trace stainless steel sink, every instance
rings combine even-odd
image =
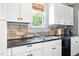
[[[50,37],[45,37],[45,40],[48,40],[60,38],[61,37],[52,36],[48,36]]]

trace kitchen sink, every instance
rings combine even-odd
[[[48,36],[50,37],[45,37],[45,40],[48,40],[60,38],[61,37],[53,36]]]

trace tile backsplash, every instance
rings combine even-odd
[[[8,35],[7,39],[11,39],[20,38],[30,37],[44,35],[42,34],[49,35],[56,35],[56,31],[58,27],[56,28],[29,28],[28,24],[26,23],[13,23],[11,22],[10,24],[10,22],[7,24],[8,28],[7,33],[8,31],[7,35]]]
[[[7,32],[8,38],[9,39],[15,38],[19,38],[23,37],[23,36],[28,34],[28,25],[24,23],[8,23],[7,27],[8,25],[8,31],[7,29],[8,34]]]

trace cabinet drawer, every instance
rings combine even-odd
[[[30,55],[33,56],[42,56],[43,54],[43,53],[42,49],[39,49],[31,51]]]
[[[38,49],[43,48],[43,43],[38,43],[36,44],[32,44],[31,50],[35,50]]]
[[[12,55],[13,56],[30,56],[30,52],[23,52],[25,53],[21,53]]]
[[[12,48],[12,55],[22,53],[30,50],[32,48],[28,47],[26,46],[28,45],[24,46],[16,47]]]
[[[39,44],[32,44],[24,46],[23,46],[12,48],[12,54],[16,54],[21,53],[28,51],[34,50],[37,49],[42,48],[42,43],[37,43]]]
[[[48,42],[45,42],[43,46],[45,47],[49,46],[60,45],[61,45],[61,39],[59,40],[52,41]]]

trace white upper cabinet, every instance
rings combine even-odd
[[[4,11],[4,4],[2,3],[0,3],[0,20],[5,20]]]
[[[0,4],[0,20],[3,16],[2,15],[3,10],[2,12],[2,4]]]
[[[17,3],[6,3],[4,7],[5,8],[5,12],[7,20],[7,21],[20,22],[31,22],[32,18],[32,4],[30,3],[21,3],[23,4]]]
[[[19,17],[19,4],[15,3],[6,3],[4,7],[5,8],[5,12],[7,20],[8,21],[13,21],[17,22]]]
[[[56,3],[52,4],[49,4],[49,25],[55,24],[66,25],[73,25],[73,8],[70,7],[62,4]]]
[[[32,4],[30,3],[22,3],[21,6],[21,16],[22,20],[26,21],[27,22],[31,22],[32,20]]]
[[[67,13],[68,16],[66,17],[68,18],[67,21],[67,22],[69,25],[73,25],[74,24],[73,21],[73,8],[71,7],[66,6],[68,7],[66,8],[67,10],[68,15]]]

